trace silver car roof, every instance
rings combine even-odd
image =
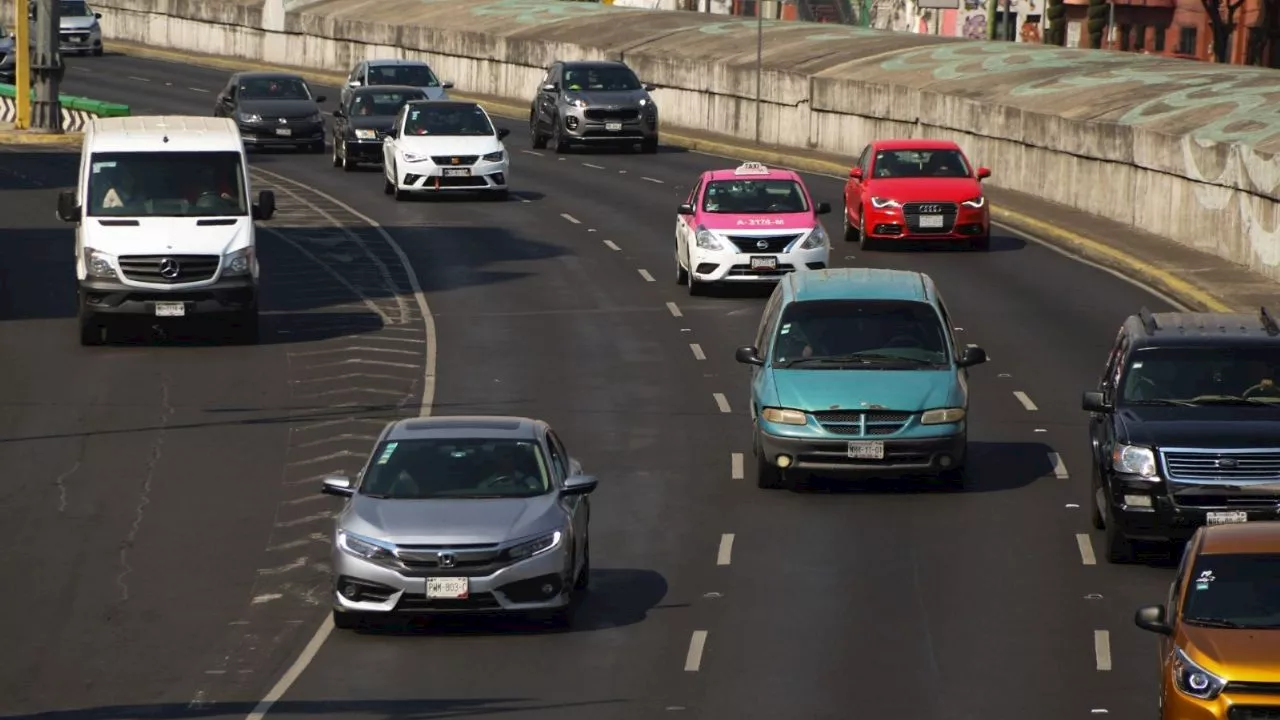
[[[369,67],[404,66],[419,66],[430,67],[429,63],[420,60],[398,59],[372,59],[366,61]]]
[[[464,439],[471,438],[494,439],[533,440],[538,439],[545,422],[531,418],[512,416],[445,416],[421,418],[408,418],[394,422],[385,430],[383,440],[396,441],[422,439]]]

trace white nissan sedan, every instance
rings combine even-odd
[[[486,112],[478,103],[450,100],[423,100],[409,102],[404,106],[383,143],[384,167],[384,192],[402,201],[415,193],[454,192],[481,192],[504,200],[508,193],[509,156],[502,141],[510,131],[496,128]]]

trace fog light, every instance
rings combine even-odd
[[[940,456],[938,461],[940,466],[945,468],[951,466],[953,462],[952,458],[947,455]]]
[[[780,468],[784,468],[789,467],[792,463],[792,458],[787,455],[779,455],[776,459],[776,465]]]
[[[1140,495],[1124,495],[1124,505],[1136,507],[1152,507],[1152,499],[1150,496]]]
[[[549,596],[554,594],[555,590],[554,586],[549,583],[541,585],[541,592],[545,595]]]
[[[342,587],[340,591],[343,596],[351,600],[357,600],[360,595],[360,590],[355,584],[349,583],[345,583]]]

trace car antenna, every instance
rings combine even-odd
[[[1144,328],[1149,334],[1153,334],[1159,329],[1159,325],[1149,309],[1144,306],[1140,310],[1138,314]]]
[[[1260,309],[1260,319],[1265,330],[1271,336],[1280,335],[1280,325],[1263,305]]]

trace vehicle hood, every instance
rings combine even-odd
[[[110,218],[86,217],[81,228],[86,246],[112,255],[162,255],[171,254],[222,255],[248,245],[253,221],[247,216],[236,219],[235,225],[197,225],[198,220],[211,218],[181,217],[136,218],[138,225],[103,225],[101,221],[123,220],[127,218]]]
[[[373,129],[385,131],[390,129],[395,125],[396,116],[357,116],[349,117],[348,122],[349,126],[354,129]]]
[[[87,30],[92,28],[98,23],[97,18],[91,16],[80,16],[72,17],[64,16],[60,17],[60,30]]]
[[[1244,408],[1231,406],[1181,407],[1122,406],[1115,411],[1124,433],[1120,440],[1131,444],[1155,447],[1234,448],[1256,446],[1260,441],[1280,436],[1280,408]]]
[[[868,194],[876,197],[893,199],[899,202],[919,202],[928,201],[961,202],[972,199],[982,194],[981,184],[974,178],[875,178],[868,182]]]
[[[1280,640],[1280,630],[1263,630],[1208,628],[1180,624],[1181,648],[1192,660],[1214,673],[1231,680],[1247,682],[1280,682],[1280,659],[1275,650]]]
[[[0,38],[0,53],[8,55],[7,54],[13,53],[16,46],[15,39],[12,35],[7,35]],[[1,29],[0,32],[4,32]]]
[[[716,232],[740,235],[771,235],[781,231],[801,232],[810,230],[817,224],[814,213],[809,212],[795,213],[747,214],[704,213],[697,215],[697,223]]]
[[[772,373],[772,384],[776,399],[773,405],[812,412],[838,409],[857,410],[881,409],[914,412],[943,407],[967,407],[967,391],[954,370],[854,370],[774,369]]]
[[[438,86],[422,86],[418,88],[425,93],[427,99],[432,100],[441,100],[448,99],[448,94],[445,88]]]
[[[277,118],[296,118],[319,112],[319,108],[313,99],[250,99],[238,101],[238,111],[247,113],[260,114],[264,119]]]
[[[556,493],[531,498],[507,499],[446,499],[412,500],[379,499],[356,494],[339,519],[340,527],[351,532],[401,545],[468,544],[498,543],[554,530],[564,526],[565,515]]]
[[[643,88],[630,91],[576,91],[570,90],[566,92],[566,99],[581,98],[587,103],[588,108],[628,108],[635,107],[641,99],[648,98],[648,94]]]
[[[483,155],[504,149],[502,142],[492,135],[484,136],[415,136],[401,137],[396,144],[404,151],[428,155]]]

